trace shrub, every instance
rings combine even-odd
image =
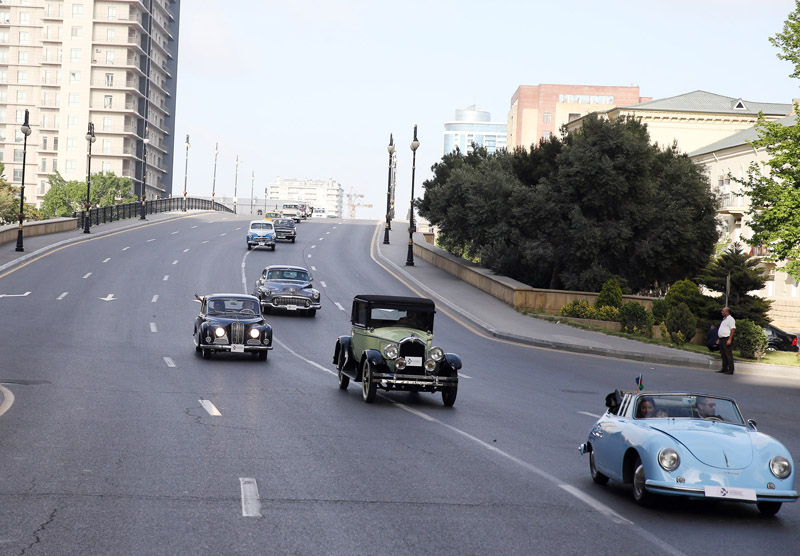
[[[685,303],[692,314],[696,316],[704,315],[705,309],[705,300],[699,289],[698,285],[689,280],[683,280],[674,283],[665,296],[665,300],[668,304],[669,308],[675,307],[681,303]]]
[[[648,317],[646,309],[640,304],[636,302],[630,302],[623,304],[619,311],[620,316],[619,321],[622,325],[623,331],[631,333],[635,333],[645,335],[649,335]]]
[[[596,308],[597,318],[601,320],[610,321],[620,321],[620,311],[618,308],[611,306],[601,306],[603,307]]]
[[[620,308],[623,303],[622,290],[619,283],[616,279],[611,279],[605,282],[594,304],[595,308],[610,307]]]
[[[664,299],[654,299],[652,306],[652,312],[655,323],[659,324],[665,322],[666,318],[669,308],[668,302]]]
[[[751,359],[760,359],[764,355],[767,345],[767,338],[762,328],[752,321],[744,319],[741,319],[736,321],[736,328],[733,343],[739,350],[741,357]]]
[[[682,302],[670,308],[666,320],[666,324],[671,340],[676,344],[681,345],[695,336],[697,320],[685,303]]]
[[[561,310],[559,314],[563,316],[592,319],[596,318],[596,309],[583,299],[576,299],[564,306]]]

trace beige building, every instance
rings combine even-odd
[[[322,214],[333,217],[343,218],[343,205],[344,191],[342,185],[334,180],[319,180],[284,178],[279,178],[268,186],[268,199],[273,201],[282,200],[288,200],[306,203],[314,208],[318,216]]]
[[[651,100],[651,97],[640,97],[638,85],[629,87],[541,84],[534,86],[520,86],[512,96],[507,125],[507,147],[510,151],[518,147],[529,148],[544,139],[557,135],[563,125],[580,118],[592,112],[605,111],[617,106],[626,106]]]
[[[26,108],[30,114],[31,134],[28,138],[25,173],[26,201],[39,206],[48,188],[48,176],[57,171],[67,180],[86,181],[88,158],[87,128],[92,122],[96,139],[92,147],[91,173],[107,171],[131,178],[137,195],[142,193],[144,180],[147,198],[171,194],[178,36],[179,0],[86,0],[82,2],[66,2],[59,0],[28,0],[24,2],[0,2],[0,159],[6,167],[6,175],[13,185],[21,185],[23,142],[19,130]]]

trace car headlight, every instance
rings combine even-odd
[[[442,360],[444,356],[444,354],[443,350],[439,347],[432,347],[429,353],[430,357],[435,361],[437,361],[437,362]]]
[[[222,337],[225,336],[225,329],[221,327],[217,327],[214,331],[216,336],[218,337]]]
[[[674,471],[680,464],[680,458],[677,452],[671,448],[664,448],[658,454],[658,463],[665,471]]]
[[[384,349],[384,356],[388,359],[396,359],[399,353],[398,347],[394,344],[388,344]]]
[[[406,368],[407,364],[406,359],[404,358],[399,358],[395,360],[395,366],[396,370],[402,370]]]
[[[788,477],[791,473],[792,469],[791,464],[787,459],[781,456],[776,456],[771,459],[769,464],[771,472],[773,473],[773,475],[780,479],[784,479]]]
[[[436,369],[436,363],[437,362],[432,359],[427,359],[424,364],[424,367],[426,372],[431,373]]]
[[[260,331],[256,328],[251,328],[250,331],[250,337],[254,339],[259,338],[260,334]]]
[[[312,298],[316,300],[317,300],[320,298],[320,294],[318,291],[314,291],[312,294]]]

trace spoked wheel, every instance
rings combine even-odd
[[[644,467],[639,457],[637,457],[634,468],[633,485],[632,489],[634,501],[641,506],[648,506],[653,496],[646,492],[645,484],[646,480]]]
[[[757,507],[760,513],[765,516],[772,516],[776,515],[782,506],[782,502],[772,502],[767,501],[763,502],[757,502]]]
[[[442,396],[443,404],[448,407],[452,407],[456,400],[458,386],[454,386],[452,387],[447,387],[443,388],[442,392]]]
[[[350,378],[342,372],[345,364],[345,358],[344,349],[340,348],[337,365],[338,384],[340,389],[344,390],[348,388]]]
[[[596,470],[594,455],[593,452],[589,452],[590,459],[589,457],[590,474],[594,482],[601,485],[604,485],[608,483],[609,479],[608,477]]]
[[[367,403],[371,403],[374,401],[377,389],[377,385],[372,382],[373,367],[369,361],[365,359],[362,369],[362,394],[363,400]]]

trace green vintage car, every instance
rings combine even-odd
[[[435,305],[431,299],[398,296],[376,295],[357,295],[353,300],[351,315],[351,336],[339,336],[336,342],[333,361],[337,368],[339,389],[346,389],[351,379],[362,384],[362,395],[365,402],[372,403],[378,389],[417,392],[441,392],[444,405],[451,406],[455,403],[458,385],[458,370],[463,366],[460,357],[433,345],[433,329]]]

